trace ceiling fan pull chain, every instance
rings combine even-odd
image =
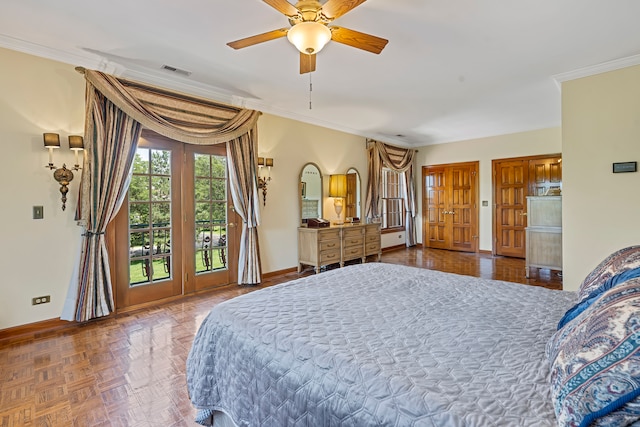
[[[311,78],[312,73],[310,71],[309,76],[309,108],[311,111],[312,107],[312,76]]]

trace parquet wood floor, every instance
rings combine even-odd
[[[31,336],[6,340],[0,343],[0,427],[35,426],[161,426],[165,427],[194,426],[195,411],[190,404],[185,383],[185,363],[195,332],[213,306],[230,298],[258,289],[254,287],[230,286],[221,289],[135,312],[128,313],[78,326]],[[523,260],[417,248],[398,250],[383,254],[383,262],[402,264],[488,278],[524,283],[561,289],[561,277],[546,270],[525,280]],[[268,278],[261,287],[269,286],[298,278],[297,272]],[[313,274],[309,269],[301,275]]]

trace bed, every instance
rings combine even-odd
[[[568,356],[559,349],[568,338],[559,333],[580,322],[585,312],[575,313],[582,293],[560,291],[383,263],[367,263],[334,270],[246,294],[215,306],[197,332],[187,363],[187,385],[192,403],[198,410],[197,422],[211,426],[216,415],[224,414],[238,426],[555,426],[560,413],[554,393],[561,389],[567,402],[563,378],[551,369],[558,364],[556,358]],[[558,322],[574,309],[571,321],[558,332]]]

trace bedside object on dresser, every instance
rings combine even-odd
[[[526,230],[526,253],[525,276],[529,277],[530,267],[545,268],[562,271],[562,196],[527,196],[527,204],[528,226]]]
[[[327,220],[322,218],[308,218],[307,221],[307,226],[313,228],[322,228],[329,227],[331,222]]]
[[[380,224],[351,224],[353,225],[334,226],[323,228],[302,227],[298,228],[298,272],[302,272],[302,265],[308,265],[313,266],[317,274],[322,266],[338,264],[342,267],[346,261],[360,259],[365,262],[367,256],[377,255],[377,261],[381,260],[381,241]]]

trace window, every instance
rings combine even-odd
[[[404,174],[396,172],[387,168],[383,168],[382,175],[382,190],[381,194],[382,204],[382,229],[391,229],[404,228],[404,200],[403,196],[404,192]]]

